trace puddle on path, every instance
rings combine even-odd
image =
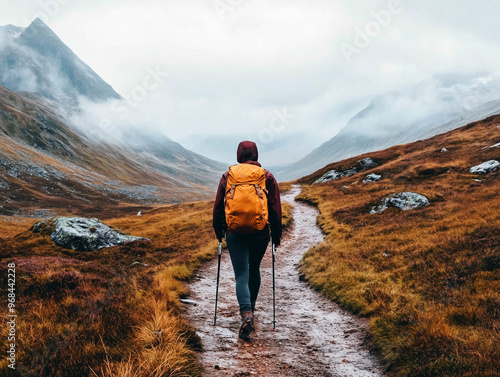
[[[219,291],[217,326],[213,326],[217,269],[217,258],[200,269],[190,285],[191,297],[197,303],[188,308],[187,318],[195,328],[203,343],[204,350],[199,356],[205,371],[204,376],[251,376],[255,375],[274,376],[335,376],[364,377],[383,376],[382,370],[376,358],[369,353],[366,343],[366,321],[351,315],[326,298],[309,288],[307,283],[299,281],[298,265],[305,251],[323,240],[323,236],[316,224],[317,208],[293,200],[300,191],[300,186],[295,186],[282,195],[282,201],[291,203],[294,207],[294,224],[286,233],[276,253],[276,330],[273,330],[272,287],[272,262],[270,245],[261,267],[262,283],[255,313],[256,330],[250,343],[237,339],[240,319],[235,293],[234,275],[227,249],[223,251]]]

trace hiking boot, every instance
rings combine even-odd
[[[241,313],[242,319],[242,323],[239,330],[239,337],[242,339],[248,339],[250,334],[254,331],[254,322],[253,315],[251,311],[245,311]]]

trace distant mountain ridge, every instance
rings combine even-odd
[[[427,80],[407,91],[390,92],[374,98],[367,107],[354,116],[336,136],[324,143],[298,162],[278,172],[278,177],[283,180],[292,180],[309,174],[331,163],[368,152],[384,149],[388,147],[427,138],[457,128],[473,121],[479,120],[500,113],[500,90],[500,77],[476,77],[453,80],[447,77],[438,76],[431,80]]]
[[[316,135],[304,132],[291,133],[293,134],[277,133],[273,134],[272,140],[266,142],[259,139],[259,134],[194,134],[179,140],[180,144],[189,149],[213,159],[226,162],[227,165],[236,164],[236,152],[239,142],[246,140],[250,140],[256,142],[258,146],[259,156],[259,160],[265,168],[273,171],[288,165],[292,162],[297,161],[308,154],[310,150],[309,145],[318,145],[317,139]]]

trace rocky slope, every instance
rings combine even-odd
[[[89,139],[67,125],[55,109],[48,104],[29,99],[0,86],[0,195],[6,199],[0,203],[0,215],[39,215],[49,211],[63,214],[76,208],[96,211],[108,206],[110,211],[118,210],[121,202],[132,205],[176,202],[211,197],[221,174],[225,166],[188,151],[166,137],[137,135],[133,138],[137,143],[132,149]]]
[[[122,100],[119,94],[66,46],[42,20],[36,19],[26,29],[11,25],[0,27],[0,160],[0,193],[6,198],[0,205],[0,215],[39,215],[72,212],[76,209],[93,212],[104,206],[108,217],[123,204],[132,206],[187,201],[211,197],[226,164],[219,163],[187,150],[159,132],[145,131],[141,124],[130,125],[116,124],[118,135],[88,132],[99,129],[100,118],[87,120],[82,103],[106,104],[110,100]]]

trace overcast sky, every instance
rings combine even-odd
[[[148,122],[161,125],[169,136],[177,140],[192,133],[254,132],[256,139],[278,133],[309,130],[325,141],[330,138],[375,95],[417,83],[438,73],[456,73],[497,72],[500,60],[500,2],[488,0],[401,1],[353,0],[134,0],[3,0],[0,4],[0,24],[26,26],[36,17],[40,17],[75,53],[136,107],[149,116]]]

